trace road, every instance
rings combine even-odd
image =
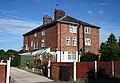
[[[13,67],[11,67],[11,71],[10,72],[11,76],[11,80],[15,83],[33,83],[44,82],[48,82],[53,81],[43,76],[31,73],[17,68]]]

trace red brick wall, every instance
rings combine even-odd
[[[47,29],[46,30],[46,36],[45,37],[46,41],[46,45],[47,49],[49,46],[51,49],[49,50],[54,51],[55,51],[57,47],[57,36],[58,38],[57,31],[57,25],[51,27]]]
[[[38,36],[36,37],[34,37],[34,34],[28,35],[30,36],[25,36],[24,39],[24,53],[25,51],[25,44],[28,43],[28,39],[29,41],[29,51],[33,51],[34,50],[33,47],[35,46],[31,47],[31,41],[36,42],[34,41],[38,41],[39,45],[38,45],[40,49],[41,47],[41,40],[44,39],[45,39],[46,43],[46,47],[48,48],[49,46],[51,49],[51,51],[55,51],[56,50],[61,51],[59,50],[64,51],[70,51],[74,52],[77,51],[77,46],[73,46],[72,43],[72,38],[75,37],[77,38],[77,33],[70,33],[69,30],[69,24],[65,23],[57,23],[57,25],[50,26],[50,27],[45,30],[46,32],[45,36],[43,36],[41,35],[41,31],[38,32]],[[95,28],[91,28],[91,34],[87,34],[87,36],[85,33],[85,38],[90,38],[91,40],[91,46],[86,46],[85,49],[86,53],[88,51],[93,53],[98,54],[99,44],[99,29]],[[79,31],[80,32],[79,36],[80,38],[80,42],[79,40],[80,45],[80,49],[83,48],[83,28],[81,25]],[[68,45],[70,46],[66,45],[66,37],[69,36],[71,41],[70,40],[70,45]],[[60,48],[61,46],[61,50]]]
[[[77,34],[76,33],[70,33],[70,31],[69,31],[69,24],[60,23],[58,24],[58,50],[60,50],[60,41],[61,41],[61,51],[71,51],[74,52],[77,51],[77,46],[74,46],[72,45],[72,38],[75,37],[77,38]],[[70,45],[66,45],[66,38],[68,36],[70,37]],[[60,31],[62,32],[60,33]],[[61,29],[60,29],[61,28]],[[61,36],[60,36],[61,35]],[[61,37],[61,38],[60,38]]]
[[[23,52],[27,52],[25,49],[25,44],[28,44],[28,36],[25,36],[23,42]]]
[[[0,65],[0,83],[5,83],[6,77],[6,65]]]
[[[37,37],[34,37],[34,33],[30,35],[24,37],[24,49],[23,50],[24,50],[24,52],[27,52],[27,51],[25,51],[25,44],[27,44],[28,43],[29,45],[28,46],[29,46],[29,51],[34,51],[34,50],[37,50],[37,49],[34,49],[34,42],[38,42],[38,49],[41,48],[41,41],[44,39],[46,43],[46,48],[49,48],[49,47],[51,48],[51,51],[55,51],[57,47],[57,26],[55,25],[55,26],[51,26],[45,30],[45,35],[44,36],[42,36],[42,32],[41,31],[37,32]],[[31,47],[31,41],[33,41],[33,46]],[[28,42],[29,42],[29,43]]]
[[[99,51],[99,29],[95,28],[91,28],[91,34],[85,34],[85,38],[90,38],[91,40],[91,46],[86,46],[85,49],[86,53],[87,51],[97,54],[99,54],[98,49]]]

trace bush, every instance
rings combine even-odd
[[[98,56],[96,54],[89,52],[87,52],[83,55],[85,56],[81,56],[81,61],[89,62],[90,61],[94,61],[98,60]]]

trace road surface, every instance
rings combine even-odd
[[[24,70],[19,69],[14,67],[11,67],[11,72],[10,70],[11,78],[12,82],[17,83],[33,83],[44,82],[48,82],[53,81],[43,76],[31,73]]]

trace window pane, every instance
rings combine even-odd
[[[70,32],[75,33],[77,32],[77,27],[73,25],[68,26],[70,27]]]
[[[72,60],[76,60],[76,52],[72,52]]]
[[[71,55],[68,55],[68,60],[71,60]]]
[[[37,32],[35,32],[34,35],[34,37],[37,37]]]
[[[91,40],[88,38],[85,39],[85,44],[86,46],[90,46],[91,44]]]
[[[42,31],[42,36],[46,35],[45,34],[45,30]]]
[[[76,46],[76,37],[73,37],[73,46]]]
[[[66,37],[66,45],[70,45],[70,37]]]

